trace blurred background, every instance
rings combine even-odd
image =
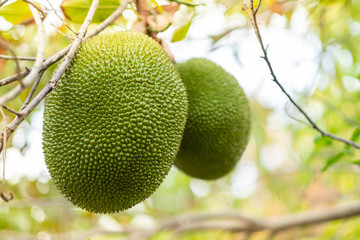
[[[14,133],[7,145],[6,158],[6,189],[13,192],[15,199],[9,202],[0,201],[0,239],[128,239],[123,230],[128,227],[154,228],[159,222],[182,214],[216,212],[240,212],[256,218],[280,217],[292,213],[322,210],[355,202],[360,198],[360,155],[358,150],[324,137],[304,123],[305,119],[289,101],[273,81],[265,61],[261,58],[263,54],[246,15],[242,10],[243,4],[237,0],[204,0],[192,2],[201,5],[194,7],[182,5],[175,15],[173,24],[165,31],[157,35],[167,42],[177,62],[182,62],[192,57],[203,57],[213,60],[235,76],[249,98],[252,116],[251,139],[243,156],[232,173],[216,181],[204,181],[190,178],[173,167],[159,189],[147,200],[126,211],[116,214],[92,214],[72,206],[57,190],[51,181],[44,162],[41,140],[43,103],[39,105]],[[292,1],[264,0],[258,14],[259,27],[277,78],[294,99],[302,106],[320,127],[345,138],[360,142],[360,0],[312,0]],[[0,38],[7,43],[18,56],[36,56],[38,38],[37,29],[22,1],[8,1],[0,10]],[[272,239],[360,239],[360,218],[355,218],[334,221],[324,224],[305,227],[280,232]],[[37,1],[47,12],[45,23],[47,38],[45,57],[50,56],[73,41],[60,33],[72,34],[60,20],[64,15],[59,1]],[[154,235],[151,239],[246,239],[246,234],[227,231],[209,230],[180,233],[164,231]],[[128,8],[117,22],[104,31],[115,31],[129,29],[136,18],[135,10]],[[0,60],[0,79],[13,75],[16,71],[14,61]],[[26,90],[17,98],[8,103],[9,108],[19,109],[30,90]],[[81,23],[74,19],[69,7],[66,22],[71,28],[78,30]],[[56,66],[52,66],[45,73],[38,90],[48,82]],[[261,231],[251,235],[251,239],[268,239],[268,232]],[[5,9],[13,3],[17,5],[18,13],[10,15]],[[0,97],[16,85],[16,83],[0,87]],[[68,0],[76,4],[92,2],[87,0]],[[31,66],[32,62],[20,61],[20,67]],[[4,47],[0,48],[0,54],[12,55]],[[153,4],[168,4],[168,1],[149,1]],[[0,127],[4,128],[6,122],[3,118]],[[15,117],[6,111],[9,120]],[[90,28],[97,27],[95,22]],[[21,16],[15,21],[15,15]],[[3,163],[0,169],[3,173]]]

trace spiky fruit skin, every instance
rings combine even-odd
[[[250,112],[247,98],[239,84],[235,78],[221,67],[208,60],[200,58],[194,58],[176,65],[178,70],[187,90],[189,105],[188,117],[183,138],[179,152],[174,163],[177,167],[188,175],[197,178],[207,180],[211,180],[219,178],[230,172],[234,167],[240,158],[248,142],[250,127]]]
[[[159,44],[146,35],[130,32],[119,32],[100,35],[86,41],[78,51],[59,83],[57,89],[46,98],[44,115],[43,138],[43,149],[47,166],[54,183],[70,202],[79,207],[88,211],[98,213],[113,213],[127,209],[149,197],[158,187],[169,171],[180,145],[185,125],[187,112],[187,97],[185,88],[174,66]]]

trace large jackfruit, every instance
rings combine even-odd
[[[189,105],[189,110],[183,139],[181,144],[180,149],[175,161],[175,166],[190,176],[202,179],[209,180],[220,178],[232,170],[241,156],[247,144],[250,130],[250,113],[248,101],[242,89],[235,78],[221,67],[208,60],[199,58],[195,58],[183,63],[177,64],[177,69],[187,89]]]
[[[70,202],[88,211],[99,213],[111,213],[127,209],[149,197],[157,188],[166,176],[174,160],[179,148],[185,125],[188,104],[185,88],[174,66],[158,43],[146,35],[130,32],[119,32],[100,35],[86,41],[80,48],[60,81],[56,91],[52,92],[46,99],[45,105],[43,135],[43,149],[47,166],[54,183]]]

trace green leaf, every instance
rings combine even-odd
[[[360,127],[356,128],[353,132],[351,137],[350,140],[354,142],[358,142],[358,141],[360,138]],[[349,145],[345,145],[344,149],[346,150],[350,149],[354,148],[353,147]]]
[[[320,137],[316,137],[314,143],[315,141],[316,146],[321,147],[323,147],[331,145],[331,144],[333,141],[333,139],[327,136],[318,136]]]
[[[61,8],[67,18],[76,23],[82,23],[85,19],[92,2],[92,0],[64,0],[61,5]],[[111,15],[120,5],[120,1],[118,0],[100,0],[99,2],[99,6],[96,12],[92,21],[93,23],[100,22],[101,22]]]
[[[360,165],[360,160],[356,160],[352,162],[353,164]]]
[[[19,0],[15,2],[8,5],[6,5],[0,8],[0,16],[4,17],[7,21],[13,24],[19,24],[33,18],[29,5],[25,2],[21,0]]]
[[[173,35],[172,42],[175,42],[183,40],[186,36],[191,25],[192,21],[193,18],[191,18],[186,24],[179,27],[175,30]]]
[[[328,159],[325,165],[322,169],[322,171],[326,171],[329,167],[338,162],[345,154],[341,152]]]
[[[360,127],[359,127],[355,129],[352,135],[351,140],[352,141],[358,141],[356,140],[360,139]]]

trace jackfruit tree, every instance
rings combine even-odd
[[[0,214],[0,239],[119,239],[243,239],[359,239],[359,209],[357,185],[359,179],[360,119],[359,104],[360,96],[359,1],[277,1],[167,0],[66,0],[60,1],[0,0],[0,143],[1,157]]]

